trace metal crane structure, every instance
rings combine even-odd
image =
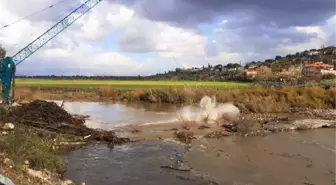
[[[0,77],[2,84],[2,103],[9,105],[13,104],[15,93],[15,74],[17,66],[46,44],[48,42],[72,24],[78,19],[98,4],[102,0],[87,0],[82,4],[67,15],[53,26],[46,31],[41,35],[31,42],[18,52],[11,57],[8,56],[1,60],[0,61]]]

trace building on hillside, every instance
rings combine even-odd
[[[251,65],[247,68],[250,69],[255,69],[259,66],[255,65]]]
[[[332,74],[336,75],[336,71],[334,70],[334,66],[332,65],[326,64],[322,62],[316,62],[314,63],[305,65],[302,70],[302,75],[304,76],[311,77],[315,77],[320,76],[326,74]]]
[[[191,71],[193,72],[197,72],[203,70],[201,68],[193,67]]]
[[[336,53],[336,46],[330,46],[326,47],[322,49],[324,54],[326,54],[335,55]]]
[[[310,51],[309,54],[311,56],[315,56],[321,53],[319,52],[321,51],[313,50],[315,51]]]

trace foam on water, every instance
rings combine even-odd
[[[96,102],[64,102],[64,108],[71,113],[75,114],[88,115],[90,116],[85,124],[89,127],[94,128],[98,128],[108,130],[116,127],[136,124],[147,125],[154,125],[181,122],[193,122],[202,123],[206,121],[209,123],[214,123],[221,119],[233,120],[235,118],[239,116],[239,109],[232,104],[228,103],[220,104],[216,104],[216,97],[204,96],[199,102],[198,106],[187,106],[180,108],[175,111],[157,111],[147,110],[143,108],[134,108],[119,104],[104,104]],[[61,106],[62,101],[52,101]]]
[[[178,117],[180,121],[184,121],[188,122],[189,121],[202,122],[206,121],[209,123],[214,123],[221,119],[224,119],[228,121],[233,121],[237,119],[240,115],[240,110],[232,103],[229,102],[227,103],[216,104],[216,98],[214,95],[211,99],[209,96],[205,96],[200,100],[199,107],[194,107],[190,106],[184,107],[178,112]]]

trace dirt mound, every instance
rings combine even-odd
[[[59,133],[76,135],[77,136],[91,136],[87,138],[90,140],[105,141],[117,144],[125,143],[131,140],[127,138],[121,138],[117,137],[113,131],[102,131],[89,128],[85,126],[85,117],[83,116],[72,115],[59,106],[54,102],[50,102],[42,100],[36,100],[29,103],[22,104],[18,106],[12,107],[11,111],[6,111],[5,113],[0,115],[0,122],[11,122],[15,124],[22,124],[44,129],[55,132]]]
[[[49,102],[41,100],[36,100],[30,103],[24,104],[20,106],[14,107],[13,111],[12,111],[15,116],[21,118],[21,121],[27,122],[28,121],[42,121],[49,124],[60,123],[64,123],[78,125],[83,125],[85,121],[84,117],[76,117],[72,115],[59,106],[54,102]]]

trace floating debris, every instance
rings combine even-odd
[[[178,139],[182,142],[187,143],[187,144],[191,142],[191,141],[194,137],[194,133],[191,131],[183,130],[185,131],[178,131],[174,132],[174,133]]]
[[[226,131],[216,131],[209,133],[203,137],[210,138],[219,138],[227,136],[231,136],[229,135],[231,134]]]
[[[197,128],[200,130],[211,128],[210,127],[206,125],[202,125]]]
[[[228,124],[223,124],[222,127],[225,128],[226,131],[231,132],[238,132],[238,129],[237,124],[233,124],[232,123]]]

